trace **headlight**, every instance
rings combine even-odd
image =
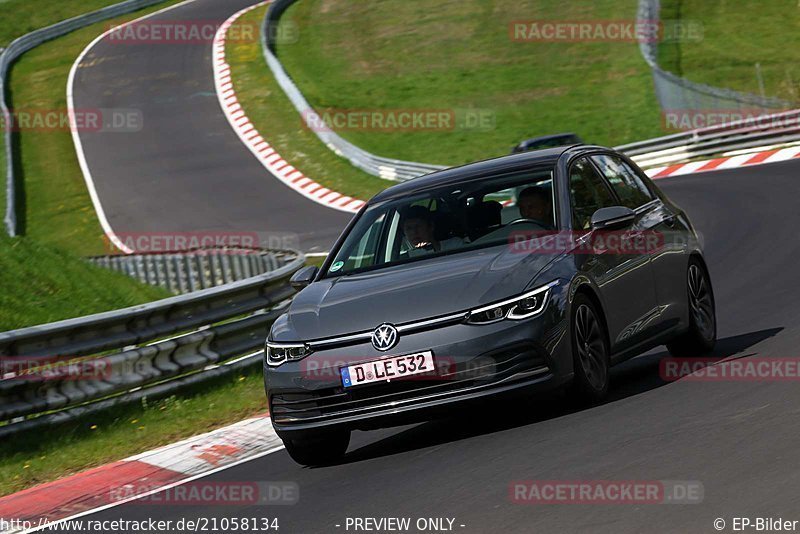
[[[559,283],[555,281],[523,294],[517,297],[472,310],[468,313],[467,322],[471,324],[489,324],[506,319],[519,320],[535,316],[543,311],[549,298],[551,288]]]
[[[311,354],[311,350],[307,345],[299,343],[286,344],[282,343],[274,343],[267,341],[265,351],[267,364],[271,366],[278,366],[288,361],[295,361],[300,360]]]

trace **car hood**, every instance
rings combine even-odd
[[[466,252],[382,269],[372,272],[328,278],[314,283],[303,290],[293,299],[285,326],[293,332],[281,332],[298,340],[311,340],[371,330],[382,323],[401,324],[462,311],[517,295],[529,288],[533,279],[555,256],[548,254],[528,254],[516,252],[506,245],[482,250]]]

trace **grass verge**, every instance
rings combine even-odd
[[[765,94],[794,102],[800,101],[800,68],[796,52],[800,46],[800,6],[795,0],[772,0],[765,2],[731,2],[724,0],[662,0],[662,20],[681,20],[689,28],[696,28],[685,40],[659,45],[659,62],[664,69],[694,81],[760,95],[756,64],[760,64]]]
[[[55,3],[47,0],[0,0],[0,48],[7,46],[13,40],[35,30],[75,16],[108,6],[119,2],[121,0],[63,0]],[[3,177],[3,185],[0,189],[0,219],[5,217],[6,202],[5,193],[5,151],[0,149],[0,173]]]
[[[300,116],[279,86],[264,62],[260,43],[255,41],[230,39],[226,44],[226,55],[231,71],[237,97],[251,121],[267,141],[290,163],[312,179],[340,193],[362,199],[367,199],[393,183],[371,176],[357,169],[344,159],[334,155],[302,122]],[[239,18],[230,32],[234,36],[239,28],[251,25],[260,26],[267,7],[261,7]]]
[[[94,266],[69,253],[52,247],[44,246],[30,238],[7,238],[3,232],[0,237],[0,331],[3,331],[131,306],[171,296],[167,291],[159,287],[142,284],[122,274]]]
[[[26,205],[34,205],[36,213],[42,211],[35,203],[39,196],[28,196],[26,177],[35,182],[42,180],[37,177],[44,172],[49,173],[50,186],[58,193],[63,193],[63,203],[59,202],[50,227],[59,226],[57,239],[44,238],[41,242],[53,242],[64,235],[71,236],[72,240],[60,244],[80,254],[101,252],[100,227],[94,216],[94,211],[87,193],[81,194],[78,185],[84,188],[82,178],[80,184],[68,177],[80,172],[69,132],[42,133],[24,132],[17,135],[17,146],[28,147],[24,158],[19,149],[14,161],[18,168],[19,210],[18,214],[23,234],[28,229]],[[90,32],[106,28],[113,21],[105,21],[88,30],[81,30],[42,45],[55,50],[62,57],[61,66],[67,70],[56,76],[51,70],[25,70],[30,58],[35,58],[41,52],[37,48],[23,55],[11,69],[8,88],[9,102],[12,108],[31,110],[35,109],[62,110],[66,107],[66,81],[70,66],[81,51],[74,46],[61,48],[77,38],[84,47],[95,35]],[[16,38],[43,27],[120,2],[120,0],[65,0],[54,3],[47,0],[5,0],[0,3],[0,47],[5,46]],[[5,170],[6,158],[5,151],[0,150],[0,166],[3,183],[0,194],[0,207],[4,218],[6,206]],[[35,163],[39,161],[40,152],[58,156],[57,164],[45,170]],[[64,226],[61,222],[69,224],[78,222],[88,232]],[[77,211],[72,218],[64,217],[64,212],[73,208]],[[47,157],[43,164],[51,165],[56,157]],[[32,170],[18,167],[27,163],[34,166]],[[49,67],[58,67],[52,56]],[[44,150],[34,143],[50,145]],[[66,171],[66,167],[73,167],[71,172]],[[64,182],[68,186],[61,191]],[[42,209],[50,209],[50,203]],[[41,62],[34,67],[42,67]],[[127,16],[117,20],[126,20]]]
[[[0,495],[8,494],[130,456],[235,422],[267,411],[261,373],[255,370],[249,373],[236,375],[166,399],[118,409],[82,419],[76,423],[47,428],[50,439],[43,439],[40,431],[16,436],[0,445]]]
[[[0,47],[4,47],[16,38],[40,28],[120,2],[122,0],[60,0],[56,3],[49,0],[1,0],[0,5]]]
[[[299,41],[278,46],[278,56],[311,104],[317,109],[362,110],[486,110],[494,119],[494,125],[486,128],[457,127],[449,131],[394,131],[342,130],[341,135],[372,153],[422,162],[457,164],[505,154],[519,141],[529,137],[568,131],[576,132],[589,142],[612,145],[664,134],[650,73],[634,41],[583,42],[543,41],[514,42],[509,35],[511,21],[600,21],[636,19],[636,0],[606,0],[571,2],[556,0],[444,0],[433,5],[427,0],[352,2],[345,0],[304,0],[293,5],[283,17],[297,25]]]

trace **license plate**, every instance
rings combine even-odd
[[[347,366],[340,369],[343,386],[348,387],[375,382],[383,382],[421,374],[429,373],[435,370],[432,350],[400,356],[389,357],[378,360]]]

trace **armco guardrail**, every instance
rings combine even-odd
[[[130,308],[8,332],[0,333],[0,425],[0,437],[37,426],[67,420],[89,412],[166,393],[246,366],[260,363],[263,353],[263,344],[271,324],[283,309],[282,305],[294,292],[288,283],[289,277],[305,263],[301,253],[287,251],[282,254],[285,264],[275,271],[225,285]]]
[[[11,123],[11,111],[6,99],[7,95],[6,84],[8,73],[12,64],[20,55],[44,42],[71,32],[77,29],[159,3],[164,0],[129,0],[87,14],[72,18],[27,34],[13,41],[0,55],[0,110],[3,116],[3,122],[6,126]],[[6,210],[4,222],[7,233],[12,237],[18,234],[18,225],[16,209],[16,185],[13,164],[13,143],[12,128],[4,127],[4,147],[6,162]]]
[[[322,142],[338,155],[349,160],[353,165],[374,176],[395,181],[402,181],[446,168],[446,166],[406,161],[378,156],[370,153],[347,141],[333,131],[318,129],[313,129]],[[267,11],[262,28],[262,47],[266,62],[280,86],[302,117],[309,122],[323,123],[316,112],[307,101],[285,70],[275,55],[275,41],[278,34],[277,27],[282,13],[297,0],[276,0]]]
[[[87,259],[93,264],[123,273],[144,283],[159,286],[175,293],[186,293],[217,286],[263,274],[277,269],[281,262],[280,254],[268,250],[237,248],[199,249],[171,253],[147,254],[113,255],[94,257]]]
[[[717,109],[732,110],[745,108],[750,110],[761,109],[765,112],[789,109],[792,103],[776,98],[768,97],[711,86],[691,81],[664,70],[657,63],[659,40],[652,35],[643,35],[639,42],[640,52],[652,71],[656,94],[662,110],[684,110],[689,109],[706,110]],[[637,19],[660,26],[661,0],[639,0]]]
[[[662,165],[725,152],[771,145],[778,145],[800,142],[800,112],[792,111],[770,114],[766,110],[791,106],[788,102],[695,83],[660,69],[656,61],[656,41],[645,38],[640,41],[640,50],[653,72],[657,96],[663,109],[689,110],[694,109],[743,109],[751,113],[754,109],[764,109],[765,115],[755,120],[747,119],[722,126],[698,129],[616,147],[644,166]],[[375,156],[348,142],[332,132],[316,132],[321,140],[337,154],[348,159],[356,166],[371,174],[393,180],[403,180],[445,168],[441,166],[388,159]],[[302,116],[311,116],[315,113],[275,56],[275,40],[280,33],[277,29],[279,21],[285,10],[297,0],[276,0],[266,14],[262,31],[262,41],[265,59],[280,85]],[[640,0],[638,20],[658,21],[660,16],[660,0]]]
[[[785,112],[754,117],[706,128],[673,134],[659,138],[622,145],[615,148],[630,156],[639,164],[646,167],[675,163],[701,157],[727,152],[767,146],[778,146],[800,142],[800,109]]]

